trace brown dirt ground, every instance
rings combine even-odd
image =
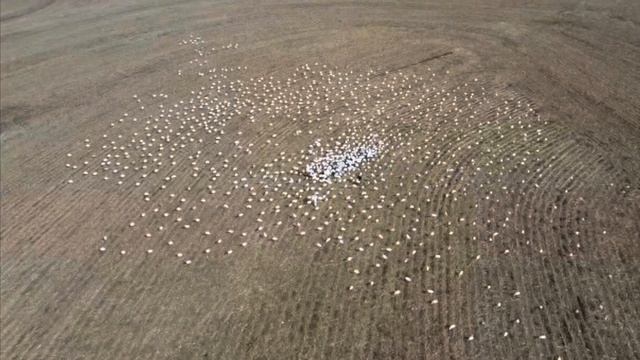
[[[277,2],[2,0],[0,4],[1,175],[0,354],[3,359],[640,359],[640,53],[640,1],[467,1]],[[126,225],[131,217],[149,209],[137,186],[79,179],[70,185],[66,153],[82,154],[82,140],[102,135],[123,112],[136,113],[131,94],[167,93],[173,99],[186,99],[199,79],[177,76],[176,69],[192,69],[193,50],[178,43],[191,33],[212,44],[240,43],[240,49],[214,58],[222,64],[247,65],[250,76],[279,75],[306,63],[318,62],[359,71],[371,69],[422,74],[428,64],[452,85],[477,77],[496,98],[518,98],[536,105],[552,145],[539,148],[545,171],[523,183],[518,173],[504,183],[511,191],[493,190],[494,201],[474,209],[473,195],[452,202],[452,190],[463,188],[458,178],[439,188],[413,194],[426,210],[416,237],[426,239],[433,228],[437,233],[407,266],[402,256],[392,258],[380,273],[364,273],[380,284],[372,289],[346,289],[357,281],[344,260],[347,252],[312,246],[321,237],[332,236],[340,230],[329,226],[323,234],[294,238],[291,222],[275,225],[276,216],[265,215],[266,226],[283,241],[236,251],[231,255],[200,256],[202,240],[198,233],[171,233],[195,259],[190,267],[161,249],[149,257]],[[215,201],[201,212],[215,234],[224,232],[232,222],[239,228],[251,226],[222,211]],[[395,209],[380,213],[384,224],[393,224],[399,234],[411,227]],[[447,165],[428,167],[392,168],[399,173],[429,170],[435,180],[446,177]],[[293,127],[280,120],[278,140],[296,152],[300,145],[286,136]],[[260,133],[240,124],[247,141],[264,142]],[[97,251],[105,234],[115,238],[106,255]],[[503,152],[527,151],[527,145],[512,141]],[[474,228],[455,222],[461,215],[482,225]],[[440,226],[428,221],[429,213],[442,214]],[[265,162],[270,154],[267,147],[252,160]],[[361,267],[376,261],[373,254],[359,258]],[[399,192],[399,183],[392,181],[387,193]],[[479,154],[469,151],[461,156],[481,160]],[[239,205],[243,199],[232,196],[226,203]],[[438,143],[447,161],[448,143]],[[467,265],[476,253],[482,255],[480,262]],[[393,253],[409,252],[415,247],[406,245]],[[128,256],[118,256],[116,247],[127,249]],[[411,284],[393,280],[411,275]],[[177,168],[190,171],[188,161]],[[400,285],[400,296],[390,294]],[[487,242],[497,230],[501,235]],[[233,180],[224,174],[220,182]]]

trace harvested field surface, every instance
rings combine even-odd
[[[490,1],[360,2],[48,1],[1,1],[1,127],[0,358],[7,359],[640,359],[640,3],[629,1]]]

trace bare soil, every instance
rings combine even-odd
[[[0,357],[6,359],[640,359],[640,1],[395,1],[349,2],[151,1],[1,0],[0,5],[0,175]],[[315,208],[307,202],[311,184],[297,169],[308,161],[305,151],[317,139],[334,139],[347,134],[357,137],[379,133],[388,150],[349,181],[329,185],[332,194]],[[156,122],[177,133],[158,156]],[[337,76],[329,82],[328,68]]]

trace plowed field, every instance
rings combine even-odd
[[[1,1],[1,171],[0,356],[5,359],[640,359],[640,7],[635,1],[463,1],[389,2],[19,1]]]

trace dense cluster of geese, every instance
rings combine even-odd
[[[539,157],[553,131],[526,98],[505,91],[491,92],[477,77],[452,83],[443,69],[440,75],[424,65],[415,71],[389,72],[343,70],[327,65],[307,64],[269,76],[253,77],[244,74],[245,66],[212,66],[207,58],[217,52],[238,50],[238,43],[208,48],[203,40],[193,36],[182,43],[193,47],[197,57],[179,74],[195,84],[190,98],[170,102],[168,94],[133,95],[137,108],[120,116],[100,137],[84,140],[83,149],[69,155],[68,166],[73,172],[69,182],[86,177],[112,182],[143,201],[144,212],[132,217],[112,235],[106,234],[96,249],[128,256],[139,250],[144,255],[172,254],[185,264],[255,246],[265,246],[272,241],[295,239],[342,258],[353,279],[351,290],[376,286],[381,269],[392,261],[398,269],[398,282],[389,293],[396,296],[415,279],[414,268],[401,268],[417,256],[430,257],[422,271],[429,271],[437,262],[455,252],[464,239],[492,244],[484,254],[509,254],[508,241],[499,241],[505,228],[514,228],[510,211],[490,213],[506,198],[527,191],[553,165]],[[458,278],[483,257],[480,247],[472,246],[477,250],[452,271]],[[429,302],[438,303],[437,294],[429,290]],[[514,298],[520,297],[520,289],[510,290]]]
[[[374,142],[364,144],[360,144],[356,142],[349,142],[343,145],[338,149],[332,149],[330,153],[313,159],[306,167],[306,174],[315,181],[327,182],[338,181],[359,168],[365,163],[375,158],[382,149],[384,144]]]

